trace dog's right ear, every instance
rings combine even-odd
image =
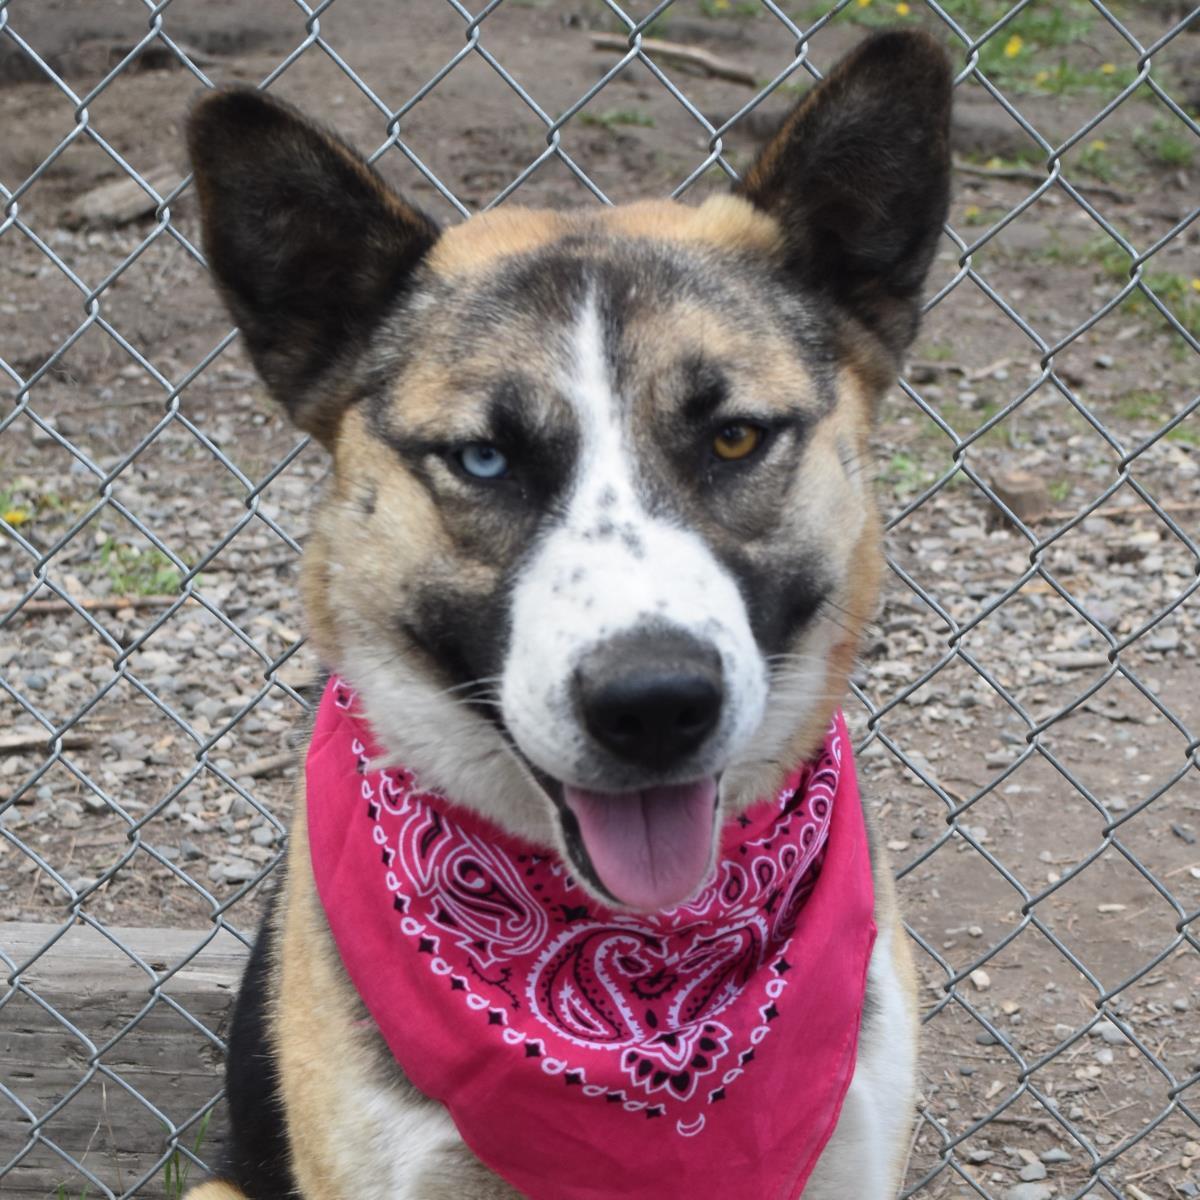
[[[418,265],[439,235],[434,223],[394,194],[357,153],[286,105],[248,88],[209,93],[194,107],[188,122],[188,144],[200,201],[205,254],[259,374],[297,426],[329,444],[350,396],[344,378],[376,325],[409,284]]]

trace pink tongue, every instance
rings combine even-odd
[[[687,784],[649,788],[629,793],[604,793],[564,786],[565,802],[577,818],[583,842],[600,882],[619,902],[644,911],[663,911],[691,897],[705,881],[712,858],[717,781],[711,778]]]

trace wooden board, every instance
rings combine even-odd
[[[224,1038],[247,949],[226,931],[117,928],[109,931],[143,961],[145,968],[100,933],[85,925],[72,925],[48,951],[38,954],[62,926],[12,922],[0,927],[0,952],[19,967],[33,959],[13,986],[9,963],[0,958],[0,1081],[17,1098],[16,1104],[0,1092],[0,1171],[29,1145],[33,1120],[62,1105],[41,1129],[48,1141],[79,1161],[106,1187],[119,1196],[155,1165],[166,1149],[165,1125],[154,1110],[177,1125],[192,1124],[181,1140],[191,1148],[200,1134],[197,1117],[221,1090],[222,1055],[211,1035]],[[45,1143],[36,1145],[0,1178],[0,1196],[49,1198],[103,1195],[96,1186]],[[198,1149],[201,1160],[216,1161],[223,1136],[223,1104],[217,1104]],[[139,1192],[152,1197],[168,1195],[161,1167]],[[168,974],[202,945],[202,949],[174,974]],[[201,1170],[192,1166],[189,1178],[195,1182]]]

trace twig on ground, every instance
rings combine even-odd
[[[963,174],[987,178],[1014,180],[1038,184],[1046,182],[1048,177],[1045,172],[1023,167],[996,167],[978,166],[955,159],[953,163],[954,169]],[[1086,184],[1071,180],[1071,185],[1076,191],[1104,196],[1122,204],[1131,204],[1134,200],[1134,196],[1102,184]]]
[[[90,612],[103,611],[116,611],[127,608],[137,609],[144,608],[167,607],[181,599],[178,595],[132,595],[104,597],[84,597],[70,601],[59,599],[26,601],[17,611],[17,615],[48,615],[69,613],[79,609]],[[15,598],[6,598],[0,604],[16,604]],[[190,601],[191,597],[185,597],[185,602]]]
[[[0,755],[16,754],[31,750],[44,750],[48,743],[50,736],[44,729],[34,731],[18,731],[0,735]],[[86,748],[92,744],[93,739],[90,735],[78,733],[68,733],[61,736],[62,747],[69,750]]]
[[[729,60],[702,49],[660,39],[642,37],[640,48],[647,53],[680,64],[693,66],[714,77],[753,87],[757,85],[757,78],[753,72]],[[595,49],[626,51],[629,47],[628,39],[623,34],[597,33],[590,34],[592,44]]]
[[[250,761],[240,770],[235,774],[255,778],[260,778],[276,774],[297,763],[297,755],[292,752],[282,752],[276,754],[264,756]]]

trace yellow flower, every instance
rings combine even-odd
[[[720,11],[728,10],[731,6],[732,0],[714,0],[714,8]]]
[[[971,204],[964,209],[964,216],[969,221],[978,218],[982,211],[980,206]]]
[[[1109,75],[1115,74],[1117,70],[1115,63],[1107,62],[1101,65],[1100,70],[1102,74]]]
[[[864,8],[869,6],[873,0],[857,0],[858,7]]]
[[[1050,72],[1047,70],[1039,70],[1034,77],[1034,81],[1035,85],[1040,85],[1046,83],[1050,78]]]
[[[1107,143],[1102,139],[1094,139],[1089,145],[1089,149],[1098,153],[1104,153],[1107,149]]]
[[[1018,34],[1013,34],[1008,40],[1004,47],[1004,55],[1008,58],[1015,58],[1021,53],[1024,44],[1022,39]]]
[[[911,12],[910,5],[902,1],[896,4],[895,9],[896,13],[901,16],[908,16]]]
[[[30,519],[30,515],[26,510],[14,507],[3,512],[0,516],[10,527],[17,527],[24,524]]]
[[[1191,281],[1191,286],[1194,291],[1200,292],[1200,278],[1193,278]]]

